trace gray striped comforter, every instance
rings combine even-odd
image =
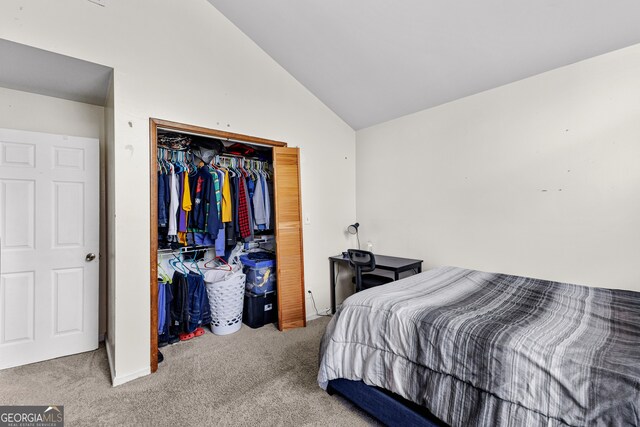
[[[640,425],[640,292],[596,288],[448,267],[442,267],[389,284],[358,293],[347,299],[328,326],[321,347],[318,383],[325,389],[329,380],[339,378],[358,380],[390,390],[429,409],[435,416],[453,426],[498,425],[526,426],[585,425],[611,426]]]

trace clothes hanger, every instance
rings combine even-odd
[[[180,169],[181,169],[178,159],[179,152],[172,150],[171,157],[171,164],[176,175],[180,173]]]
[[[252,174],[251,173],[251,160],[243,160],[243,168],[245,173],[245,177],[251,179]]]
[[[164,155],[165,157],[165,149],[163,148],[159,148],[158,151],[158,166],[162,174],[167,174],[167,170],[166,169]]]
[[[263,162],[262,167],[262,173],[266,180],[271,178],[270,173],[269,166],[267,162]]]
[[[191,152],[189,152],[190,157],[189,172],[189,176],[191,176],[191,177],[196,175],[198,171],[198,168],[195,162],[195,157],[193,153]]]
[[[182,161],[180,160],[182,156],[182,153],[178,151],[178,152],[175,153],[175,157],[174,164],[176,168],[176,173],[182,173]]]
[[[171,278],[163,267],[161,263],[162,262],[158,262],[159,274],[162,280],[165,282],[170,283],[168,284],[172,283]]]
[[[177,155],[176,151],[172,150],[171,155],[171,159],[170,161],[173,167],[175,175],[176,174],[178,174],[180,170],[180,166],[178,161],[177,159]]]
[[[250,169],[252,177],[253,180],[256,181],[258,180],[258,174],[257,161],[255,160],[250,160]]]
[[[208,264],[215,261],[216,258],[213,258],[207,261],[202,260],[202,265],[201,270],[211,270],[215,268],[216,267],[209,267]]]
[[[226,160],[230,163],[229,164],[228,170],[231,176],[234,177],[238,176],[238,173],[236,169],[235,168],[235,160],[234,158],[230,158]]]
[[[216,156],[214,156],[209,163],[209,167],[210,165],[212,169],[218,170],[219,168],[216,161]]]
[[[170,260],[169,263],[175,270],[185,275],[190,271],[183,262],[181,258],[174,253],[173,256],[175,258]]]
[[[182,171],[188,173],[189,171],[189,164],[187,160],[188,153],[186,152],[181,152],[181,161]]]
[[[210,269],[215,269],[232,271],[232,269],[231,265],[226,262],[223,258],[217,256],[208,261],[203,264],[204,267]],[[208,267],[208,264],[212,262],[220,262],[221,264],[214,267]]]
[[[230,167],[230,161],[227,159],[221,159],[221,163],[223,171],[224,171],[231,177],[235,176],[234,175],[234,174]]]
[[[175,271],[185,274],[182,269],[179,265],[179,262],[174,259],[170,259],[168,262],[169,266]]]
[[[169,174],[170,173],[173,171],[174,171],[174,167],[172,163],[171,162],[171,156],[172,158],[171,150],[167,150],[166,153],[165,166]]]
[[[194,264],[197,271],[197,275],[198,274],[203,277],[204,277],[204,275],[200,269],[196,260],[192,258],[191,263],[193,266]],[[196,273],[196,272],[192,271],[194,270],[189,269],[191,272]]]
[[[243,158],[239,159],[240,166],[240,170],[242,174],[245,178],[248,176],[248,173],[244,167],[245,161],[245,160],[246,159]]]
[[[166,149],[164,150],[163,163],[165,168],[166,174],[170,174],[173,169],[173,166],[170,160],[171,158],[171,154],[170,150]]]
[[[183,172],[188,172],[189,166],[187,162],[187,154],[186,152],[182,152],[181,155],[181,164],[183,168]]]

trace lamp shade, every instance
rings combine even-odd
[[[353,224],[348,226],[347,230],[350,234],[354,235],[358,233],[359,223],[357,223],[357,222]]]

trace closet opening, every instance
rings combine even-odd
[[[283,142],[151,118],[150,123],[150,318],[150,361],[151,373],[158,369],[158,347],[181,339],[188,340],[205,332],[220,335],[236,332],[244,324],[254,327],[277,319],[278,330],[283,330],[306,326],[300,185],[299,149],[289,147]],[[273,307],[273,312],[264,311]]]

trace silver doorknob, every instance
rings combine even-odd
[[[88,262],[93,261],[96,257],[97,256],[93,253],[88,253],[86,256],[85,260]]]

